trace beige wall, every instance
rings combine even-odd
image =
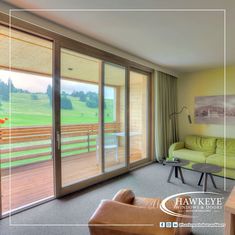
[[[222,67],[217,69],[208,70],[195,73],[191,73],[184,76],[178,79],[178,110],[184,105],[188,107],[193,120],[193,124],[190,125],[187,120],[187,115],[185,112],[179,116],[179,131],[181,141],[187,135],[191,134],[195,134],[209,136],[224,136],[224,125],[213,125],[195,124],[194,121],[194,100],[196,96],[201,96],[224,95],[224,71]],[[235,94],[235,66],[227,67],[227,90],[226,88],[227,94]],[[227,126],[227,137],[235,138],[235,125],[230,125],[232,126]]]

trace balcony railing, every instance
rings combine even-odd
[[[32,164],[36,162],[47,161],[52,159],[52,126],[30,126],[27,127],[0,128],[0,145],[2,146],[0,150],[1,161],[1,168],[5,169],[9,169],[9,167],[16,167],[21,165]],[[99,125],[97,123],[93,124],[65,125],[61,126],[61,142],[62,150],[61,148],[62,157],[67,157],[76,156],[81,153],[88,152],[96,150],[96,142],[97,136],[99,129]],[[105,124],[105,133],[112,133],[120,131],[120,124],[116,122]]]

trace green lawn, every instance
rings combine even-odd
[[[9,113],[9,110],[11,110],[11,114],[9,117],[9,121],[5,124],[1,127],[8,126],[9,123],[12,127],[25,126],[52,125],[52,108],[49,101],[47,94],[37,94],[38,100],[31,100],[31,94],[23,93],[12,93],[11,98],[11,105],[9,105],[9,102],[1,102],[0,111],[0,118],[8,117]],[[73,110],[69,110],[61,109],[61,120],[62,124],[73,124],[94,123],[98,123],[98,108],[90,108],[86,106],[85,102],[81,102],[78,98],[69,96],[68,97],[71,101],[73,106]],[[114,113],[114,107],[113,100],[105,100],[106,105],[105,114],[105,122],[111,122],[115,121],[113,117]],[[51,158],[51,156],[45,156],[35,159],[29,159],[13,162],[12,161],[11,166],[15,166],[27,164],[35,162],[47,160]],[[51,151],[50,147],[44,149],[32,150],[19,152],[11,154],[11,157],[34,154],[38,153]],[[14,144],[11,147],[20,147],[41,144],[50,143],[47,141],[39,141],[35,142],[20,143]],[[66,145],[66,148],[82,147],[86,143],[80,143],[75,145]],[[67,153],[67,155],[72,154],[78,154],[82,152],[86,152],[86,150],[79,150]],[[0,157],[6,159],[4,158],[9,158],[9,154],[2,154]],[[9,167],[9,163],[1,164],[1,168]],[[2,145],[0,149],[5,149],[9,148],[9,145]],[[67,137],[66,141],[70,140]],[[95,144],[95,142],[89,144]],[[62,145],[62,150],[64,147]]]
[[[47,125],[52,125],[52,110],[47,94],[38,94],[38,100],[31,100],[31,94],[21,93],[13,93],[11,97],[11,105],[9,105],[9,102],[1,102],[0,111],[0,118],[8,116],[10,110],[11,111],[10,122],[12,127],[17,126]],[[61,120],[62,124],[71,124],[94,123],[98,122],[98,108],[90,108],[86,106],[85,102],[81,102],[78,98],[69,96],[68,97],[71,101],[73,106],[73,110],[69,110],[61,109]],[[105,100],[106,105],[105,116],[105,122],[113,122],[113,100]],[[7,126],[7,123],[1,126]]]

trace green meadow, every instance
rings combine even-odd
[[[6,102],[2,101],[0,108],[0,118],[7,117],[9,116],[10,120],[5,124],[1,127],[7,126],[10,122],[11,127],[21,126],[25,126],[52,125],[52,108],[49,101],[47,94],[37,94],[38,100],[31,100],[31,94],[23,93],[12,93],[10,102]],[[98,112],[98,108],[91,108],[87,107],[85,102],[81,102],[77,97],[68,96],[72,103],[73,109],[69,110],[61,109],[61,120],[62,124],[74,124],[93,123],[97,123],[99,114]],[[114,121],[113,118],[114,112],[113,102],[110,98],[105,100],[106,105],[105,112],[105,121],[110,122]]]

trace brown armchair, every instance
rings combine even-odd
[[[160,222],[170,222],[187,223],[191,223],[192,219],[188,218],[178,217],[172,216],[161,211],[160,206],[161,200],[158,198],[148,198],[136,197],[132,191],[127,189],[122,189],[114,196],[113,200],[103,200],[100,204],[95,212],[92,216],[89,221],[89,229],[91,235],[186,235],[191,234],[191,228],[185,227],[187,228],[180,227],[172,228],[164,228],[160,227]],[[178,210],[174,207],[176,203],[172,200],[167,202],[167,207],[173,211],[177,211]],[[183,214],[191,215],[192,213],[184,211],[181,209],[180,213]]]

